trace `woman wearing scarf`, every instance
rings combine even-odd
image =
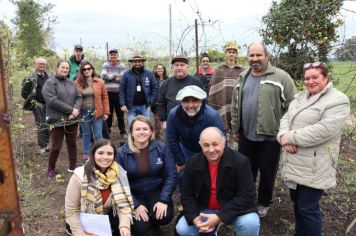
[[[66,193],[65,200],[65,208],[67,233],[70,235],[94,235],[90,232],[84,232],[80,222],[80,213],[99,214],[105,214],[109,215],[110,222],[113,235],[130,236],[131,232],[130,225],[132,221],[133,211],[133,202],[128,181],[125,170],[115,161],[116,155],[115,147],[110,140],[102,139],[98,139],[93,145],[90,151],[90,157],[84,166],[76,168],[69,182]]]
[[[154,140],[154,133],[153,125],[147,117],[140,115],[132,120],[129,131],[128,143],[118,149],[117,159],[120,164],[127,172],[131,190],[134,202],[136,219],[134,220],[133,231],[134,235],[147,235],[148,231],[153,230],[154,235],[163,235],[159,225],[165,225],[170,223],[174,215],[174,208],[172,200],[172,195],[176,186],[176,174],[174,161],[165,143],[160,141]]]

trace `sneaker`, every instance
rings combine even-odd
[[[88,160],[89,158],[89,154],[83,154],[83,158],[81,159],[85,160]]]
[[[41,150],[40,148],[40,156],[45,157],[49,155],[49,153],[46,148],[42,148]]]
[[[55,178],[56,174],[54,169],[49,169],[48,172],[48,179],[53,180]]]
[[[267,207],[260,205],[257,207],[258,213],[260,218],[267,216],[268,211],[270,208],[271,207]]]

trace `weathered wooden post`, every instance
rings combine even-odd
[[[7,100],[5,86],[4,67],[2,51],[2,43],[0,39],[0,217],[3,221],[2,228],[0,225],[0,235],[20,236],[24,235],[22,227],[22,219],[19,202],[19,196],[17,190],[16,176],[12,150],[9,122],[9,118],[7,115]]]

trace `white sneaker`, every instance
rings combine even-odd
[[[268,210],[271,208],[269,207],[265,207],[261,205],[260,204],[257,208],[258,212],[260,218],[267,216]]]

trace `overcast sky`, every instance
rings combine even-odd
[[[134,1],[128,0],[119,1],[115,0],[45,0],[41,1],[55,4],[52,14],[57,16],[58,23],[54,26],[54,41],[52,48],[58,52],[64,49],[72,49],[74,44],[82,42],[84,48],[92,46],[104,51],[105,42],[109,43],[110,47],[127,48],[141,47],[154,48],[159,48],[168,53],[169,37],[169,4],[171,4],[172,20],[172,28],[175,51],[184,31],[190,31],[196,17],[201,24],[201,18],[205,24],[205,34],[200,43],[200,47],[220,49],[226,40],[236,40],[241,46],[259,40],[258,30],[261,26],[261,17],[266,14],[272,1],[268,0],[249,0],[245,1],[227,0],[212,1],[202,0],[138,0]],[[356,13],[348,12],[343,10],[342,13],[345,17],[346,23],[344,28],[340,29],[346,34],[346,38],[356,35]],[[15,7],[7,0],[0,0],[0,19],[4,19],[7,23],[15,14]],[[184,50],[188,51],[194,46],[193,31],[184,38]],[[356,1],[347,1],[343,7],[356,12]],[[199,36],[203,35],[202,28],[199,28]]]

